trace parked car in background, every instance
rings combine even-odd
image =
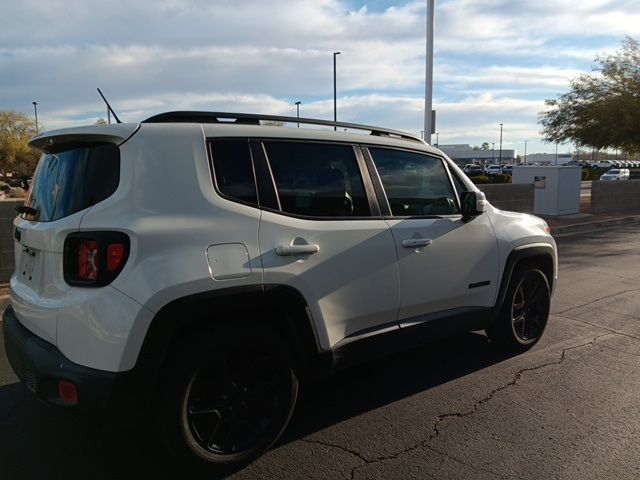
[[[591,165],[592,168],[613,168],[614,166],[614,161],[610,160],[601,160],[593,163]]]
[[[478,165],[474,164],[468,164],[464,166],[463,170],[465,174],[470,177],[473,176],[480,176],[484,174],[483,168]]]
[[[513,165],[503,165],[502,168],[502,173],[509,174],[507,175],[512,175],[513,171]]]
[[[490,164],[485,167],[485,173],[490,176],[493,176],[498,174],[502,172],[501,167],[502,166],[498,165]]]
[[[628,180],[630,177],[630,173],[628,169],[612,169],[600,176],[600,180],[606,181],[611,180]]]

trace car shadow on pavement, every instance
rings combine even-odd
[[[89,425],[70,412],[46,405],[36,399],[19,383],[0,386],[0,478],[11,480],[52,479],[62,478],[66,480],[83,479],[196,478],[215,478],[184,469],[165,456],[151,431],[141,428],[131,431],[105,431]],[[350,418],[432,388],[509,358],[493,347],[482,334],[467,333],[340,372],[303,390],[290,425],[277,446],[282,446]]]

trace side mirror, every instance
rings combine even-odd
[[[487,203],[485,194],[483,192],[469,191],[464,191],[461,196],[461,212],[464,217],[475,217],[485,212]]]

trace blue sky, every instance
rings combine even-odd
[[[346,121],[379,125],[418,133],[423,128],[426,1],[374,0],[137,0],[133,2],[121,0],[23,0],[4,4],[0,24],[0,108],[33,114],[32,100],[38,102],[39,121],[48,129],[91,123],[107,114],[95,89],[100,86],[124,121],[135,122],[162,111],[187,109],[295,115],[294,101],[301,101],[301,116],[332,119],[332,51],[342,51],[338,59],[338,119]],[[596,54],[618,49],[625,34],[640,39],[640,0],[556,0],[552,2],[489,0],[436,0],[435,23],[434,97],[440,144],[499,142],[499,124],[504,123],[503,147],[522,150],[528,138],[528,153],[555,151],[555,146],[540,143],[537,115],[544,107],[544,101],[568,90],[570,79],[590,70]],[[560,152],[573,147],[561,145]]]

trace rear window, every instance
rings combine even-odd
[[[25,205],[33,208],[38,212],[34,215],[23,214],[23,218],[35,221],[46,222],[57,220],[94,205],[112,195],[118,186],[120,173],[120,153],[118,147],[112,144],[91,144],[43,154],[37,167]]]

